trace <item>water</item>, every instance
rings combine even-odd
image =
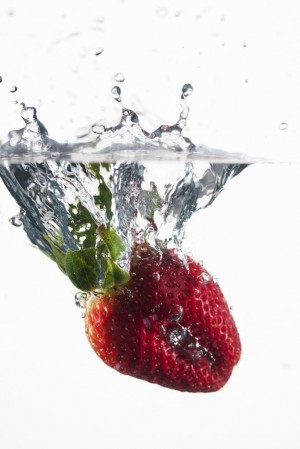
[[[112,87],[112,96],[121,106],[122,116],[118,126],[107,128],[102,125],[92,125],[91,130],[98,137],[82,144],[60,144],[49,137],[47,129],[41,122],[34,107],[22,107],[21,115],[25,125],[22,129],[9,132],[9,141],[1,146],[1,158],[4,163],[0,168],[0,175],[5,185],[20,207],[19,216],[10,218],[13,225],[22,226],[31,243],[52,259],[63,269],[66,253],[97,248],[99,228],[112,228],[125,246],[115,260],[123,270],[130,272],[131,249],[136,242],[146,241],[157,250],[175,247],[186,258],[182,248],[187,223],[196,212],[211,205],[229,180],[245,169],[248,165],[246,156],[236,155],[236,163],[212,161],[217,153],[211,150],[212,158],[204,160],[202,148],[195,145],[183,134],[189,112],[186,100],[194,88],[188,83],[183,85],[181,96],[181,110],[178,121],[173,126],[163,125],[150,134],[140,126],[137,114],[123,106],[120,86]],[[97,271],[97,282],[92,288],[101,287],[105,282],[106,270],[100,267]],[[166,181],[164,174],[172,154],[178,160]],[[121,82],[124,78],[119,72],[115,77]],[[154,161],[161,158],[159,169]],[[222,158],[229,160],[230,155],[222,154]]]

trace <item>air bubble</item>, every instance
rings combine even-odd
[[[1,75],[0,78],[0,84],[3,80],[2,76]]]
[[[212,279],[215,285],[218,285],[219,283],[217,277],[214,276]]]
[[[115,81],[120,82],[124,82],[125,78],[125,76],[121,73],[119,72],[115,74],[114,77]]]
[[[279,125],[279,129],[282,130],[286,130],[288,127],[288,123],[284,122],[283,122]]]
[[[243,42],[243,46],[244,48],[247,47],[247,43],[245,42]]]
[[[144,318],[143,321],[143,323],[146,329],[149,329],[147,330],[151,329],[151,322],[149,318]]]
[[[158,281],[160,280],[160,274],[158,272],[154,272],[153,274],[153,278]]]
[[[9,221],[12,225],[16,227],[20,227],[22,226],[22,222],[18,214],[17,216],[11,217],[9,220]]]
[[[161,332],[164,336],[166,333],[166,328],[162,325],[161,324],[160,329]]]
[[[171,307],[170,314],[170,318],[169,316],[170,321],[177,321],[182,317],[183,311],[183,307],[177,304],[173,304]]]
[[[201,275],[203,282],[205,285],[209,282],[210,278],[210,276],[206,273],[202,273]]]
[[[17,86],[12,86],[14,87],[11,87],[10,91],[11,93],[15,93],[17,90]]]
[[[84,308],[87,298],[87,293],[83,292],[77,292],[75,295],[74,299],[75,301],[75,305],[80,308]]]

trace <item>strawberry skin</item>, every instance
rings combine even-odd
[[[159,254],[144,243],[134,246],[131,263],[130,280],[125,285],[113,288],[106,293],[92,298],[87,305],[85,323],[88,340],[97,354],[106,364],[124,374],[130,375],[166,387],[181,391],[196,392],[213,392],[223,387],[230,377],[234,367],[240,359],[241,349],[240,338],[229,308],[219,287],[203,267],[188,257],[186,265],[181,261],[175,251],[165,249]]]

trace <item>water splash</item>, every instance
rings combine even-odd
[[[181,110],[177,122],[173,125],[163,125],[151,133],[140,127],[138,115],[123,105],[120,86],[112,87],[112,96],[121,107],[121,118],[118,124],[111,128],[97,123],[91,126],[91,133],[95,139],[81,144],[61,144],[49,138],[47,129],[38,118],[36,108],[23,106],[21,113],[25,127],[10,132],[8,142],[1,146],[1,153],[21,159],[19,163],[7,162],[0,166],[0,177],[20,207],[19,220],[32,243],[50,257],[57,260],[57,254],[97,245],[97,229],[101,226],[112,226],[125,242],[126,250],[119,256],[118,263],[124,270],[129,270],[130,253],[134,242],[145,241],[158,250],[160,245],[167,247],[175,247],[180,251],[185,234],[186,223],[195,212],[212,204],[229,179],[241,172],[248,165],[244,163],[216,163],[199,157],[199,149],[182,133],[189,114],[187,100],[193,89],[190,84],[184,84],[181,94]],[[175,156],[176,163],[170,171],[170,155]],[[155,162],[157,154],[162,157],[160,165]],[[175,322],[180,312],[173,313]],[[72,160],[75,153],[79,161]],[[91,164],[86,156],[92,156]],[[103,282],[100,275],[99,286]],[[120,83],[122,78],[117,73]]]
[[[24,102],[20,103],[21,109],[21,115],[25,123],[23,128],[11,131],[8,136],[8,142],[0,146],[0,161],[31,162],[35,160],[42,161],[50,158],[86,162],[93,161],[110,162],[121,159],[130,160],[152,159],[177,160],[178,158],[191,159],[199,158],[217,162],[228,161],[247,164],[253,162],[249,157],[241,154],[232,154],[217,150],[212,150],[204,146],[196,145],[187,137],[183,134],[189,114],[188,98],[193,92],[192,84],[186,83],[182,88],[180,99],[181,110],[178,119],[174,125],[163,124],[154,131],[148,131],[142,128],[139,122],[139,118],[136,112],[124,106],[122,99],[122,92],[119,85],[114,85],[111,91],[113,99],[120,105],[121,115],[118,125],[108,127],[101,123],[95,122],[88,131],[79,136],[80,142],[74,143],[61,143],[49,138],[46,128],[37,117],[37,112],[35,108],[26,106]],[[114,77],[120,84],[124,76],[118,72]]]

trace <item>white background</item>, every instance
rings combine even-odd
[[[201,258],[210,272],[217,276],[240,330],[243,346],[243,356],[228,385],[216,394],[182,394],[124,376],[106,367],[91,350],[85,338],[81,313],[73,304],[74,289],[51,261],[30,246],[21,230],[10,226],[6,220],[18,211],[4,187],[0,185],[1,312],[0,317],[0,446],[6,449],[71,448],[152,448],[171,447],[232,448],[299,448],[300,376],[299,347],[299,299],[300,207],[298,197],[300,189],[299,165],[253,165],[231,182],[212,206],[198,215],[188,229],[188,237],[195,256]],[[190,102],[191,112],[189,131],[196,141],[224,149],[265,155],[280,159],[297,159],[299,135],[298,115],[299,99],[299,45],[296,2],[201,2],[188,0],[184,2],[116,2],[86,1],[79,6],[62,0],[56,6],[33,2],[1,1],[0,51],[1,55],[1,136],[10,129],[20,127],[19,106],[12,103],[11,85],[19,85],[18,100],[38,105],[41,118],[51,129],[51,136],[71,134],[76,126],[99,117],[118,117],[118,111],[110,102],[109,92],[115,72],[122,71],[125,75],[124,95],[127,103],[141,113],[146,127],[152,128],[164,121],[172,123],[177,119],[178,91],[184,82],[193,82],[195,90]],[[96,30],[87,31],[93,18],[105,16],[104,30],[95,44]],[[104,47],[103,54],[95,58],[93,48]],[[288,128],[282,132],[278,127],[282,121],[288,122]],[[63,40],[77,29],[80,35]],[[71,61],[79,66],[74,72]],[[68,15],[61,17],[63,9]]]

